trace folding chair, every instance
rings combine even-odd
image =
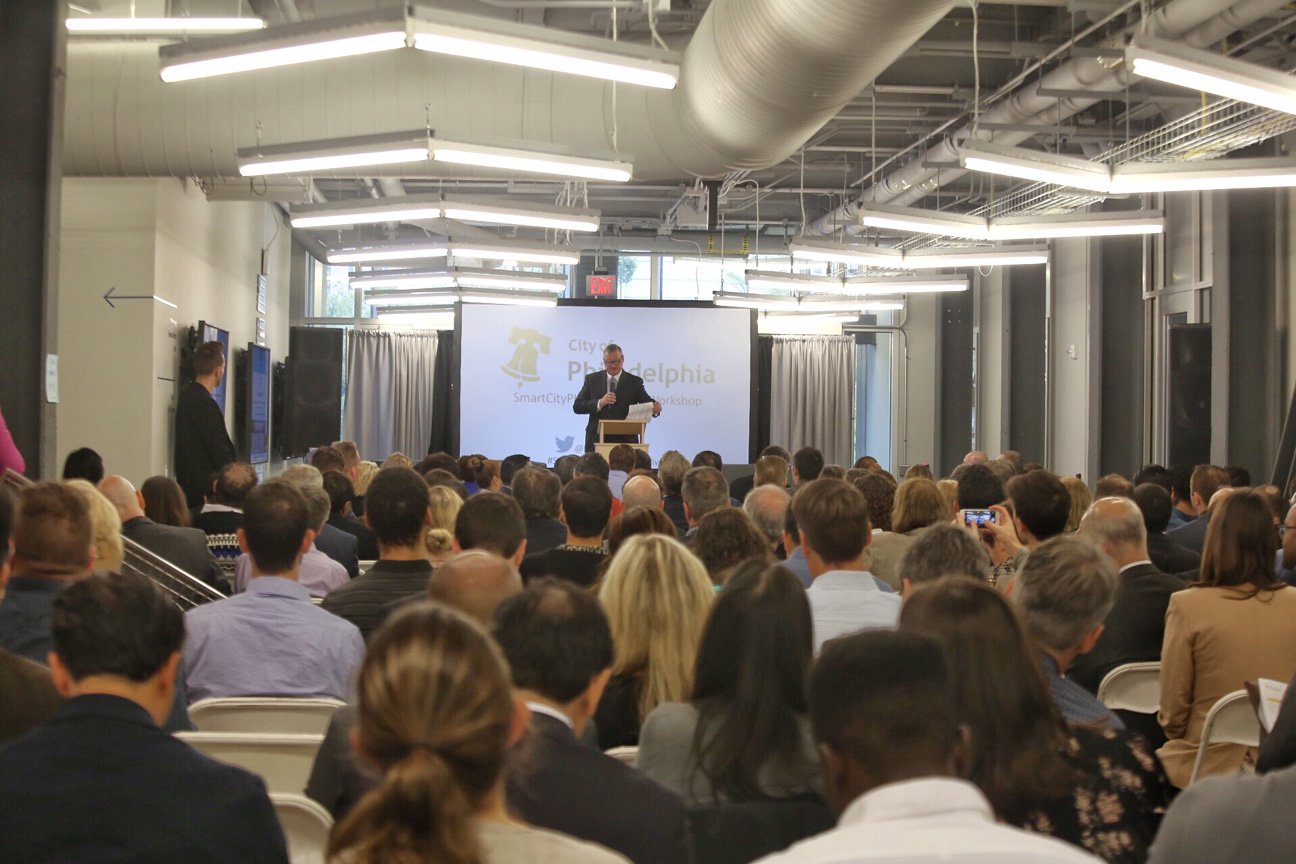
[[[1112,710],[1123,710],[1146,714],[1155,714],[1159,711],[1160,693],[1160,662],[1141,662],[1119,665],[1106,674],[1099,685],[1097,697],[1102,704]]]
[[[270,697],[227,697],[200,700],[189,707],[189,716],[196,729],[203,732],[220,732],[324,734],[335,711],[346,703],[330,698],[294,697],[290,698]]]
[[[1203,766],[1208,745],[1219,743],[1241,744],[1250,747],[1258,747],[1260,738],[1260,724],[1245,690],[1237,690],[1222,697],[1212,706],[1206,717],[1202,731],[1201,739],[1189,784],[1195,783]]]
[[[637,767],[637,758],[638,746],[619,746],[604,751],[605,755],[609,756],[632,767]]]
[[[326,854],[329,836],[334,823],[328,811],[318,803],[302,795],[275,793],[270,796],[286,840],[290,864],[326,864]]]
[[[262,777],[271,793],[301,794],[306,786],[313,763],[323,739],[323,734],[262,734],[223,732],[177,732],[175,736],[211,758],[246,769]]]

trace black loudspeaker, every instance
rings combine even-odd
[[[1167,426],[1169,465],[1188,468],[1210,462],[1211,438],[1211,361],[1212,351],[1211,328],[1209,324],[1170,324],[1169,329],[1169,367],[1167,376],[1169,395]]]
[[[286,376],[284,457],[304,455],[310,448],[330,444],[341,437],[342,362],[344,331],[328,328],[293,327],[290,331],[290,359]]]

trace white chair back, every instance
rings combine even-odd
[[[323,734],[264,734],[212,732],[177,732],[176,737],[188,743],[200,752],[214,759],[243,768],[262,777],[271,793],[301,794],[306,786],[315,757],[323,740]]]
[[[632,767],[637,767],[637,758],[638,746],[619,746],[604,751],[606,755],[618,760]]]
[[[334,823],[330,813],[318,803],[302,795],[275,793],[270,796],[286,840],[290,864],[327,864],[326,854],[329,836]]]
[[[1160,693],[1160,662],[1141,662],[1119,665],[1105,675],[1098,688],[1097,698],[1106,707],[1113,710],[1124,710],[1146,714],[1155,714],[1159,711]]]
[[[1223,743],[1244,745],[1258,748],[1260,740],[1260,723],[1244,689],[1238,690],[1221,697],[1212,707],[1205,718],[1200,743],[1189,784],[1196,782],[1203,766],[1208,745]]]
[[[324,698],[229,697],[202,699],[189,707],[189,716],[198,732],[222,732],[324,734],[335,711],[346,703],[336,699]]]

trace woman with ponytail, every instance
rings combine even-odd
[[[398,613],[371,638],[359,681],[358,725],[354,741],[357,751],[384,771],[383,782],[358,803],[330,837],[329,858],[336,864],[553,864],[626,864],[625,859],[598,846],[516,822],[506,813],[502,776],[507,747],[522,735],[529,714],[512,696],[508,668],[499,651],[475,622],[458,612],[433,603],[421,603]]]

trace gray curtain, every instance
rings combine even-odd
[[[417,462],[425,453],[432,429],[432,412],[438,331],[377,331],[353,329],[349,336],[344,417],[344,436],[355,441],[362,457],[380,462],[393,452],[402,452]]]
[[[794,451],[803,446],[814,446],[823,452],[826,464],[839,464],[849,468],[852,458],[855,346],[853,336],[774,336],[772,345],[770,441]]]

